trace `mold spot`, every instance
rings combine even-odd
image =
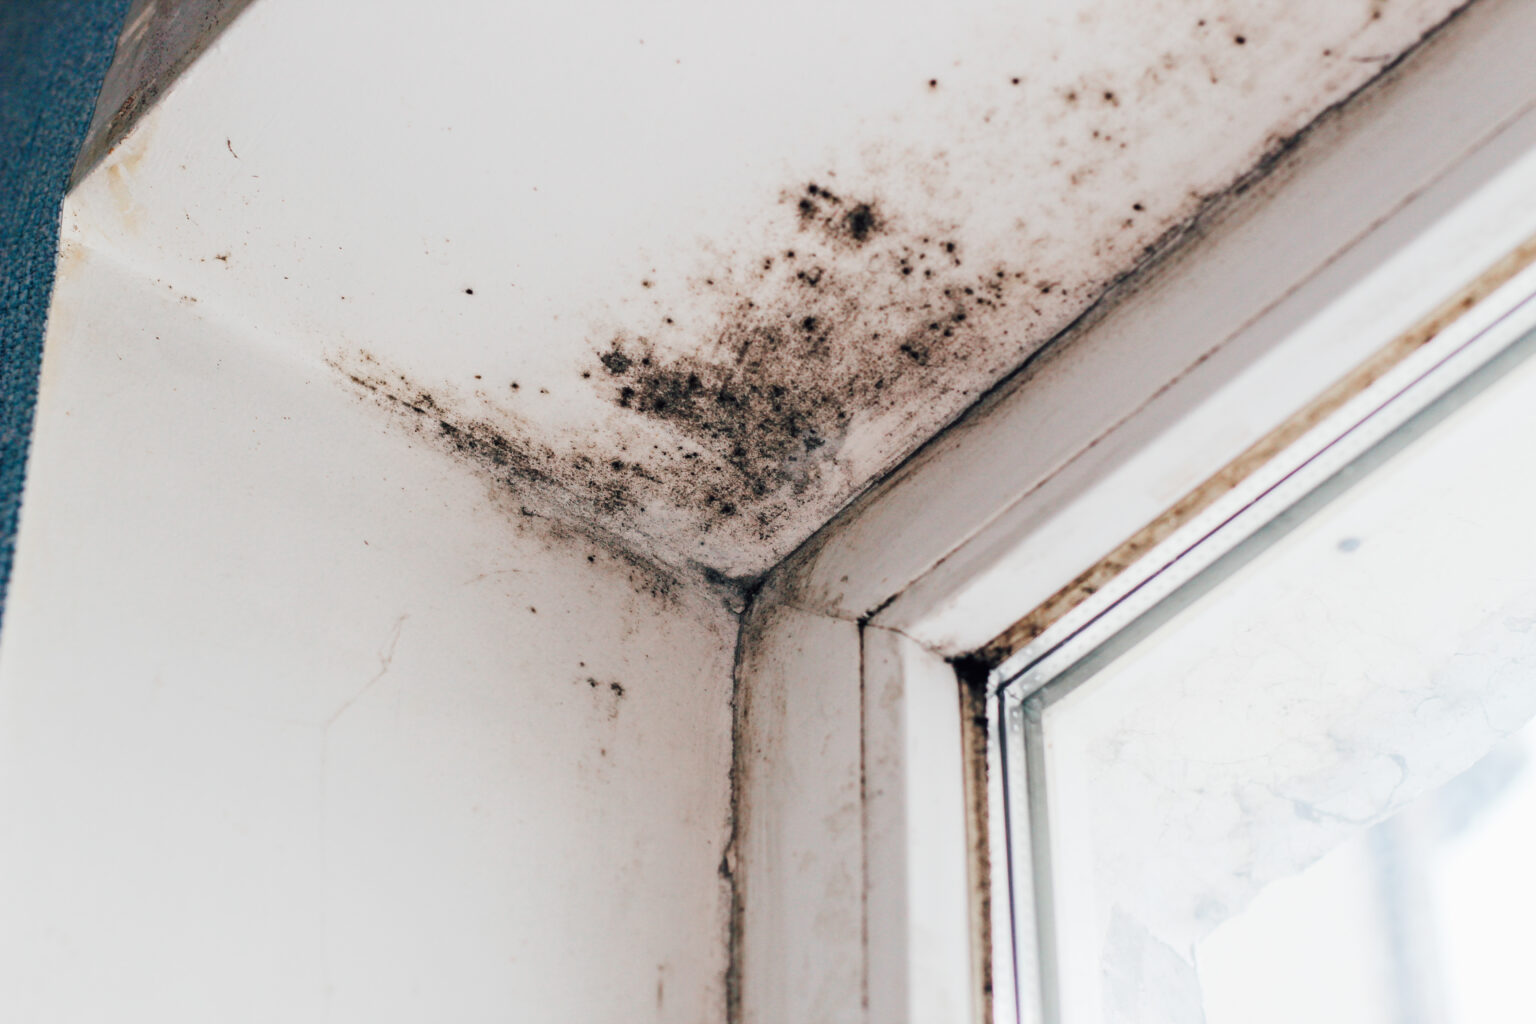
[[[884,221],[874,201],[846,201],[831,191],[812,182],[794,200],[800,229],[818,235],[822,241],[843,247],[861,248],[883,230]],[[819,266],[800,272],[799,279],[812,286],[818,284],[825,269]],[[800,254],[794,249],[785,249],[782,257],[793,261]],[[763,260],[763,271],[772,270],[772,257]]]
[[[477,470],[489,485],[491,498],[514,523],[533,524],[553,540],[581,540],[608,552],[637,591],[670,600],[677,584],[677,574],[618,538],[614,532],[630,526],[651,497],[635,489],[654,485],[648,472],[603,453],[601,442],[562,451],[527,439],[533,435],[505,408],[493,419],[454,412],[468,404],[450,388],[430,389],[412,382],[406,375],[388,369],[367,351],[329,360],[366,397],[395,415],[401,424]]]
[[[568,432],[558,448],[533,440],[542,434],[521,418],[519,382],[475,391],[467,403],[445,388],[422,388],[365,359],[345,363],[353,381],[456,456],[475,465],[506,496],[512,522],[549,516],[595,526],[591,538],[605,548],[616,537],[690,571],[689,557],[724,567],[735,549],[754,559],[788,530],[804,528],[808,498],[823,510],[863,481],[873,429],[903,445],[902,430],[939,396],[967,396],[1026,355],[1032,331],[1081,295],[1077,278],[1061,283],[1061,268],[1043,264],[1021,221],[1016,240],[963,230],[970,208],[948,205],[930,188],[891,192],[826,171],[769,194],[750,249],[706,248],[691,272],[643,265],[606,321],[592,321],[585,362],[572,367],[587,395],[607,405],[590,430]],[[1062,94],[1067,104],[1119,104],[1132,93],[1081,80]],[[739,591],[753,582],[705,572],[705,579]],[[861,462],[852,463],[850,439],[857,430]],[[1117,243],[1128,253],[1143,239]]]
[[[620,326],[594,344],[594,363],[583,375],[618,409],[667,426],[677,443],[594,463],[593,472],[632,496],[630,500],[685,510],[703,535],[727,529],[730,536],[767,539],[836,463],[849,428],[858,416],[890,414],[935,386],[935,378],[968,359],[984,337],[999,334],[1014,278],[1007,268],[968,268],[953,224],[895,214],[880,197],[811,181],[781,194],[780,244],[768,255],[739,254],[694,280],[688,316],[663,309],[659,334],[641,334]]]
[[[618,340],[614,340],[611,349],[599,356],[600,361],[610,374],[620,376],[628,372],[632,365],[632,360],[623,350]]]
[[[593,695],[594,699],[598,701],[599,707],[606,705],[606,713],[610,722],[617,719],[621,703],[625,695],[625,688],[620,682],[614,681],[604,682],[591,675],[585,677],[584,682]],[[606,748],[601,753],[606,756]]]
[[[862,203],[849,211],[845,219],[844,225],[850,237],[861,243],[867,240],[871,233],[876,230],[878,223],[873,207],[866,203]]]

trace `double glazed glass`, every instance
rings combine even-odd
[[[1508,345],[1335,466],[1164,597],[1126,614],[1059,670],[1029,670],[1002,690],[1021,1017],[1057,1022],[1476,1024],[1533,1019],[1531,967],[1536,961],[1536,706],[1536,359],[1536,335]]]

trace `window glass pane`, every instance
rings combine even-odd
[[[1467,771],[1387,820],[1347,841],[1295,877],[1276,882],[1196,946],[1196,960],[1204,993],[1207,1024],[1293,1024],[1297,1021],[1347,1020],[1361,1024],[1472,1022],[1493,1024],[1531,1021],[1534,996],[1531,973],[1536,916],[1536,728],[1528,726]]]
[[[1062,1019],[1068,1021],[1477,1021],[1500,1020],[1453,998],[1454,979],[1487,964],[1471,947],[1451,948],[1476,920],[1478,894],[1524,882],[1493,875],[1536,860],[1469,853],[1471,837],[1494,820],[1494,790],[1517,800],[1522,747],[1500,746],[1536,713],[1536,363],[1509,358],[1508,371],[1412,424],[1387,446],[1395,451],[1349,471],[1350,485],[1296,510],[1215,566],[1106,650],[1075,669],[1040,719]],[[1311,991],[1280,1000],[1288,972],[1305,975]],[[1503,922],[1527,957],[1536,951],[1523,924]],[[1294,962],[1266,952],[1289,942]],[[1521,825],[1536,811],[1509,810]]]

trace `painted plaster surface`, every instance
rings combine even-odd
[[[337,389],[327,368],[204,317],[199,306],[98,255],[70,247],[62,262],[43,373],[36,446],[0,663],[0,1015],[14,1021],[503,1021],[521,1012],[537,1020],[687,1022],[723,1019],[727,897],[718,870],[729,832],[730,682],[735,620],[698,590],[657,593],[628,561],[536,519],[501,519],[471,471],[378,430],[373,412]]]
[[[758,574],[1092,304],[1109,283],[1154,255],[1173,229],[1454,11],[1452,0],[999,3],[714,5],[691,1],[646,8],[598,1],[532,9],[472,0],[424,4],[264,0],[251,8],[76,194],[82,236],[182,295],[301,352],[394,432],[475,464],[513,517],[523,509],[585,523],[662,562],[740,578]]]

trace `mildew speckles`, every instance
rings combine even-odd
[[[1018,317],[1039,314],[1034,302],[1053,288],[1022,268],[972,257],[954,224],[895,208],[888,199],[814,180],[780,194],[766,252],[729,253],[691,279],[686,308],[671,309],[658,297],[647,312],[592,339],[591,361],[572,372],[569,383],[605,402],[616,422],[566,449],[538,441],[517,410],[525,392],[550,390],[536,382],[475,379],[473,396],[418,385],[365,353],[337,363],[357,386],[411,421],[414,429],[496,482],[514,519],[546,516],[550,509],[574,521],[591,520],[606,534],[634,537],[659,516],[687,523],[697,539],[715,545],[773,540],[807,500],[847,490],[843,448],[856,424],[910,421],[914,407],[935,393],[967,394],[968,380],[992,372],[969,364],[986,348],[993,367]],[[708,579],[727,589],[751,586],[751,576],[717,564]]]
[[[807,185],[796,201],[802,229],[813,230],[833,245],[861,247],[884,229],[884,223],[876,204],[870,201],[846,201],[830,190],[813,182]],[[788,251],[785,257],[794,258],[794,251]]]
[[[618,718],[621,704],[627,691],[621,682],[615,681],[609,681],[605,682],[593,676],[586,676],[584,682],[587,687],[606,708],[607,716],[611,721]]]
[[[890,211],[882,200],[813,181],[781,195],[785,244],[770,256],[743,258],[704,277],[694,291],[708,312],[707,322],[688,330],[679,324],[700,322],[700,315],[662,314],[648,331],[615,330],[595,353],[595,367],[582,376],[600,384],[614,407],[667,425],[683,443],[647,457],[655,478],[678,482],[656,497],[692,511],[704,532],[737,525],[756,537],[768,537],[799,497],[822,486],[856,418],[878,416],[942,385],[943,376],[1001,329],[1000,318],[1026,284],[1027,274],[1011,267],[971,266],[952,226]]]
[[[681,199],[658,194],[656,213],[577,273],[580,286],[553,277],[549,296],[508,295],[483,268],[466,269],[449,284],[472,360],[455,361],[461,391],[419,387],[379,367],[348,370],[440,445],[497,481],[515,521],[559,512],[681,569],[699,568],[718,586],[740,589],[1025,359],[1094,312],[1132,275],[1196,232],[1205,211],[1238,196],[1286,151],[1317,111],[1372,75],[1361,55],[1401,51],[1375,42],[1407,0],[1366,36],[1367,0],[1344,10],[1314,6],[1307,26],[1252,8],[1158,4],[1137,15],[1146,30],[1128,31],[1124,12],[1097,10],[1092,29],[1072,29],[1026,53],[1002,38],[972,54],[938,54],[890,75],[899,111],[856,110],[839,132],[776,153],[796,176],[766,180],[763,159],[721,188],[717,168],[673,167]]]
[[[634,528],[636,517],[645,512],[644,496],[634,484],[646,482],[644,471],[612,457],[609,447],[598,441],[565,451],[531,439],[535,434],[513,414],[501,410],[493,417],[468,415],[463,411],[469,404],[461,393],[445,386],[430,390],[389,368],[365,351],[330,360],[364,396],[394,414],[405,430],[475,468],[490,486],[492,499],[510,522],[524,529],[536,527],[557,541],[583,540],[622,566],[635,589],[659,598],[672,598],[678,574],[614,536],[614,531]],[[735,598],[736,588],[708,579]],[[586,555],[587,562],[596,563],[598,555]]]

